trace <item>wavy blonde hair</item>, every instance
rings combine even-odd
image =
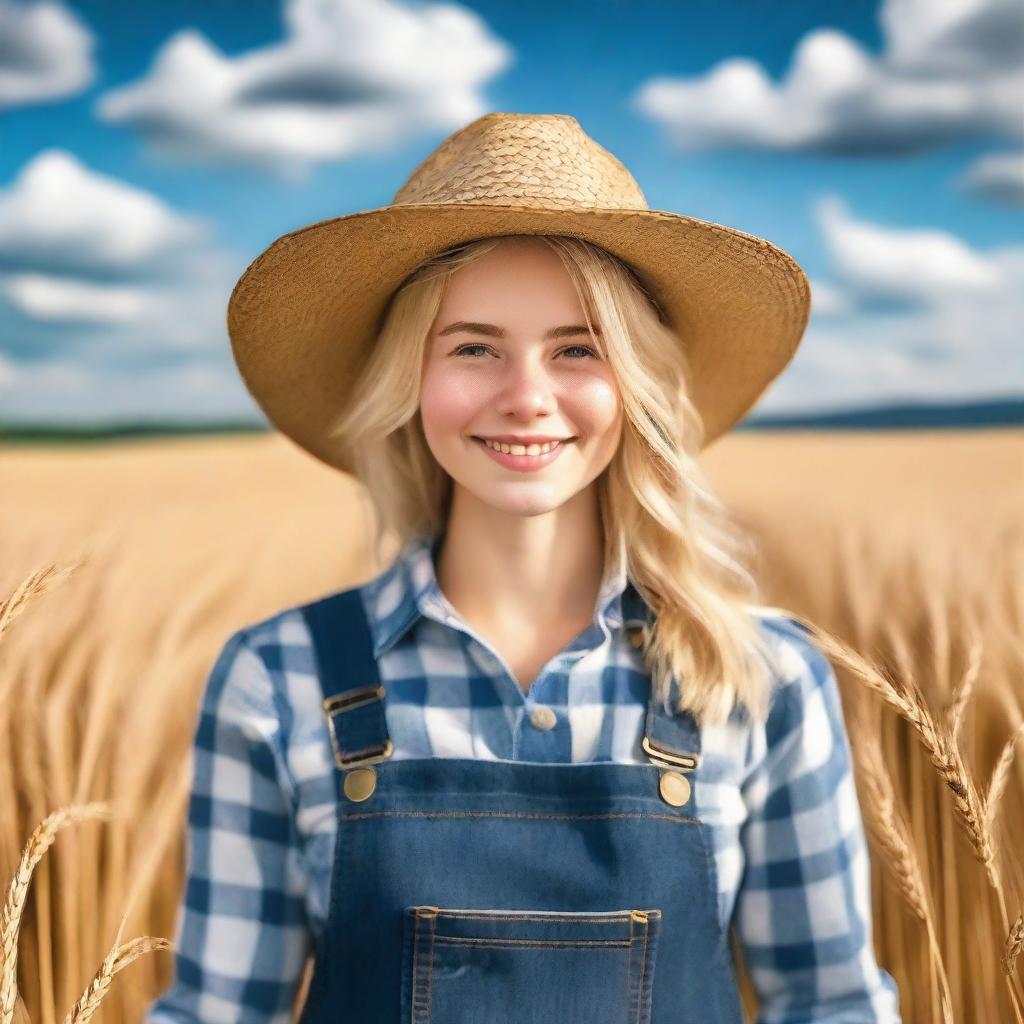
[[[674,709],[691,713],[700,725],[723,722],[738,704],[756,721],[766,721],[772,680],[778,669],[773,648],[752,611],[760,603],[757,582],[744,563],[756,548],[712,490],[698,460],[704,424],[689,396],[689,369],[683,344],[634,269],[596,244],[565,235],[506,235],[476,239],[435,255],[412,272],[393,293],[381,318],[377,341],[353,391],[354,399],[331,430],[376,512],[376,551],[389,531],[405,542],[418,533],[436,534],[447,522],[454,483],[430,452],[418,414],[420,383],[431,329],[451,274],[508,238],[548,245],[559,255],[580,297],[595,348],[613,369],[625,413],[621,444],[597,482],[607,564],[624,547],[628,577],[655,615],[642,655],[652,675],[653,692],[667,708],[673,679],[685,679]]]

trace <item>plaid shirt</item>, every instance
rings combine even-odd
[[[287,1022],[307,956],[323,930],[328,908],[337,817],[332,755],[311,645],[301,612],[290,607],[229,637],[210,673],[198,713],[188,824],[186,880],[176,927],[175,975],[169,989],[147,1008],[146,1024]],[[760,1001],[758,1024],[900,1023],[896,983],[876,962],[872,943],[870,869],[837,682],[829,662],[782,609],[753,609],[782,656],[785,677],[777,680],[769,720],[758,727],[736,717],[701,731],[705,767],[693,783],[694,814],[707,824],[717,862],[719,920],[735,933]],[[389,569],[360,588],[388,696],[386,719],[396,758],[429,756],[561,762],[647,762],[641,746],[650,676],[624,628],[621,597],[626,581],[623,558],[604,575],[591,624],[547,663],[526,694],[496,650],[468,626],[438,588],[430,537],[412,540]],[[557,727],[542,732],[530,725],[530,713],[544,704],[557,714]]]

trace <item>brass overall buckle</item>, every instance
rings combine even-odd
[[[339,768],[346,770],[357,766],[377,763],[391,756],[394,748],[390,737],[381,745],[376,745],[351,752],[344,752],[339,748],[333,720],[337,715],[366,705],[376,700],[383,700],[385,693],[384,685],[373,685],[334,695],[323,700],[322,705],[328,721],[330,739],[335,761]]]
[[[646,734],[642,740],[642,747],[654,760],[662,762],[666,767],[670,767],[683,771],[692,771],[699,767],[702,755],[695,753],[686,754],[670,751],[653,743]]]

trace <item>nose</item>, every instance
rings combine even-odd
[[[553,412],[557,407],[557,397],[555,387],[550,375],[540,361],[528,358],[510,361],[503,375],[496,403],[496,410],[502,415],[529,421],[538,415]]]

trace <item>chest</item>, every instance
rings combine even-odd
[[[474,630],[505,662],[523,691],[527,692],[547,664],[592,625],[591,619],[583,620],[557,620],[544,623],[543,628],[533,626],[529,629],[511,627],[507,624],[481,623],[471,624]]]

